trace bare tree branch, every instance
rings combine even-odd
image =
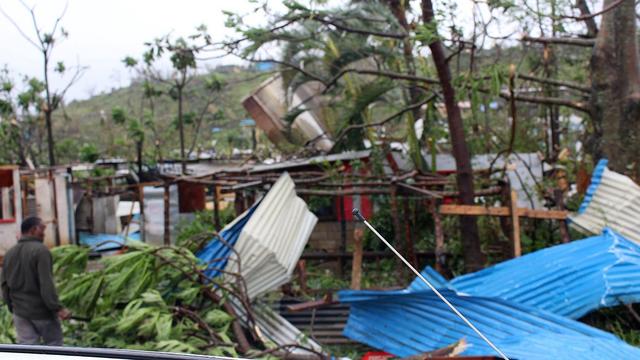
[[[565,15],[560,18],[567,19],[571,19],[581,21],[592,19],[597,16],[601,15],[613,9],[619,5],[626,0],[619,0],[615,2],[610,4],[602,9],[601,11],[594,13],[589,13],[585,14],[582,9],[584,9],[580,5],[584,4],[585,8],[587,6],[585,0],[578,0],[577,5],[584,14],[580,16],[573,16]],[[588,6],[587,9],[588,12]]]
[[[25,39],[39,50],[41,50],[40,46],[34,41],[25,33],[23,31],[17,23],[0,7],[0,13],[2,13],[4,17],[12,23],[12,24],[18,31],[24,39]]]
[[[547,84],[558,86],[562,86],[576,90],[584,92],[589,92],[591,91],[590,87],[579,84],[574,82],[557,80],[555,79],[539,77],[531,75],[522,74],[518,74],[517,77],[521,79],[542,83]]]
[[[591,112],[588,105],[583,102],[559,98],[536,96],[532,96],[520,95],[516,94],[513,98],[517,101],[528,102],[532,103],[563,106],[587,113]],[[509,92],[504,91],[500,93],[500,97],[510,101],[511,96],[510,96]]]
[[[360,129],[364,128],[381,126],[394,119],[402,115],[407,112],[411,111],[422,106],[436,98],[436,95],[433,95],[428,98],[418,103],[412,104],[402,109],[382,120],[374,123],[366,124],[354,124],[350,125],[343,129],[335,139],[334,148],[347,134],[349,132],[356,129]]]
[[[547,44],[558,44],[580,46],[588,47],[592,47],[596,44],[594,39],[586,39],[563,37],[556,38],[550,37],[531,37],[525,34],[520,40],[526,42],[531,42]]]
[[[313,17],[310,19],[317,21],[326,25],[329,25],[346,32],[359,34],[362,35],[369,35],[387,38],[397,39],[401,40],[407,37],[407,34],[395,33],[389,33],[360,29],[353,28],[339,23],[325,18],[319,17]]]

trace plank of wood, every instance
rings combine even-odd
[[[512,216],[509,207],[488,207],[476,205],[442,205],[438,208],[441,215],[461,215],[484,216]],[[517,213],[519,217],[535,218],[542,219],[550,219],[565,220],[568,216],[568,211],[558,210],[537,210],[525,208],[518,208]]]
[[[522,251],[521,250],[520,227],[520,216],[518,215],[517,200],[517,193],[515,190],[511,190],[510,203],[510,207],[512,230],[513,253],[513,257],[517,257],[521,256]]]

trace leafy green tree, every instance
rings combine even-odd
[[[30,15],[34,26],[35,37],[30,36],[22,29],[17,24],[1,7],[0,12],[15,26],[17,30],[29,43],[35,47],[42,57],[42,68],[43,72],[42,91],[43,95],[42,97],[43,103],[38,106],[38,110],[44,115],[47,135],[49,165],[53,167],[56,163],[55,158],[55,146],[53,132],[52,115],[60,106],[67,91],[83,74],[84,68],[78,66],[68,79],[65,86],[58,90],[54,89],[51,83],[51,71],[62,75],[66,74],[68,69],[64,63],[59,61],[54,64],[52,54],[54,47],[64,39],[68,37],[68,32],[59,25],[67,10],[66,6],[59,17],[55,21],[49,32],[42,31],[38,23],[34,8],[30,8],[24,3],[22,3]]]
[[[211,38],[205,26],[198,26],[197,33],[186,38],[181,38],[174,39],[169,35],[154,40],[153,42],[147,43],[147,50],[143,55],[143,60],[147,73],[155,80],[163,83],[169,85],[167,93],[178,105],[177,116],[177,126],[179,134],[180,144],[180,155],[182,167],[182,172],[186,173],[185,132],[185,92],[187,87],[193,80],[197,70],[197,56],[205,47],[211,43]],[[153,64],[167,53],[173,68],[172,74],[167,77],[161,76],[158,71],[153,70]],[[134,63],[128,57],[124,63],[129,66]]]

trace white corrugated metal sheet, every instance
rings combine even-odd
[[[229,272],[238,272],[237,257],[241,259],[240,272],[246,283],[248,296],[252,299],[268,291],[276,288],[288,282],[317,221],[317,217],[308,210],[305,202],[296,195],[293,182],[288,173],[284,173],[271,188],[244,227],[234,248],[235,251],[225,269]]]
[[[572,227],[589,234],[600,234],[605,227],[610,228],[636,243],[640,243],[640,187],[628,177],[610,170],[606,166],[608,160],[600,160],[593,173],[591,183],[584,200],[577,214],[570,217]]]

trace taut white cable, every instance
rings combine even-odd
[[[358,209],[354,208],[352,212],[355,217],[364,222],[364,223],[394,254],[408,267],[415,273],[417,277],[421,279],[441,300],[460,318],[473,330],[492,348],[505,360],[509,360],[509,358],[498,348],[483,334],[461,313],[425,278],[380,234],[372,227],[360,213]]]

